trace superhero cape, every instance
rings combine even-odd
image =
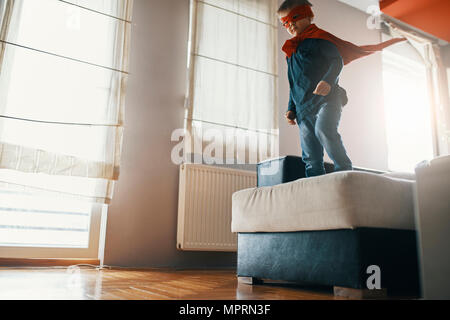
[[[374,53],[396,43],[407,40],[406,38],[396,38],[374,45],[358,46],[350,42],[341,39],[319,28],[315,24],[311,24],[299,35],[291,39],[287,40],[282,48],[282,50],[286,53],[287,57],[291,57],[296,51],[299,44],[306,39],[322,39],[327,40],[335,44],[343,59],[344,65],[345,65],[357,59]]]

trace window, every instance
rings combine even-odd
[[[128,53],[130,33],[132,0],[74,0],[70,1],[50,0],[5,0],[0,7],[0,235],[0,256],[25,258],[44,257],[97,258],[102,248],[102,234],[105,224],[107,205],[112,197],[114,182],[118,178],[123,129],[124,101],[124,92],[128,75]]]
[[[274,155],[278,145],[277,72],[277,41],[276,0],[191,0],[191,9],[189,65],[190,74],[186,118],[187,131],[192,135],[195,146],[190,149],[195,153],[211,150],[204,155],[204,160],[213,158],[214,163],[254,163]],[[214,151],[204,145],[213,140],[217,147]],[[194,148],[198,145],[202,147],[200,151]]]

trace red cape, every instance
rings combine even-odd
[[[288,57],[291,57],[296,51],[299,44],[306,39],[322,39],[327,40],[335,44],[343,59],[344,65],[345,65],[356,59],[369,55],[375,52],[380,51],[389,46],[396,43],[407,40],[406,38],[396,38],[374,45],[358,46],[350,42],[341,39],[319,28],[315,24],[311,24],[299,35],[286,41],[282,49]]]

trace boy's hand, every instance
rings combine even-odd
[[[325,96],[329,94],[331,90],[331,86],[326,82],[324,81],[320,81],[317,86],[314,92],[312,93],[318,95]]]
[[[295,122],[296,116],[296,114],[292,111],[287,111],[285,115],[286,118],[289,125],[296,125],[296,120]]]

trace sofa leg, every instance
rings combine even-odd
[[[257,284],[262,284],[263,282],[263,280],[255,277],[248,277],[238,276],[238,283],[248,284],[252,285]]]
[[[334,286],[334,295],[339,297],[343,297],[355,299],[386,299],[387,297],[387,291],[385,288],[381,289],[372,289],[374,290],[366,289],[360,289],[350,288],[344,287]]]

